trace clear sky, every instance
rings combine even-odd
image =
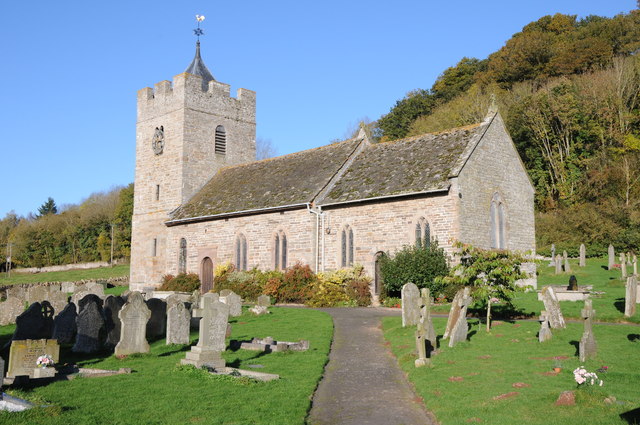
[[[413,88],[429,88],[441,72],[465,56],[483,58],[503,46],[507,39],[529,22],[553,13],[610,16],[636,8],[636,0],[544,0],[526,1],[502,0],[476,1],[459,0],[331,1],[164,1],[44,1],[1,1],[0,9],[0,168],[3,182],[0,194],[0,219],[11,209],[22,216],[34,211],[51,195],[58,205],[78,203],[94,192],[130,183],[134,180],[136,91],[183,72],[193,57],[195,45],[195,14],[205,15],[202,57],[217,80],[231,85],[232,94],[240,86],[257,92],[257,137],[270,140],[280,155],[323,145],[346,135],[347,130],[365,117],[375,121]]]

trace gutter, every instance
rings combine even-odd
[[[295,204],[273,207],[262,208],[225,213],[179,219],[166,221],[165,225],[169,227],[177,225],[213,220],[217,219],[257,214],[267,212],[273,212],[284,211],[302,208],[309,205],[306,203],[301,203],[299,204]]]
[[[450,183],[446,188],[429,190],[425,191],[405,193],[393,195],[387,195],[375,197],[353,200],[331,203],[324,204],[318,208],[325,207],[336,206],[354,203],[361,203],[380,200],[406,197],[422,195],[430,194],[435,193],[448,192],[450,187]]]

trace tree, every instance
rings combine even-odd
[[[399,139],[405,137],[409,131],[411,124],[420,116],[430,113],[435,104],[435,98],[426,90],[418,89],[408,93],[403,99],[396,102],[396,105],[385,115],[378,120],[378,126],[382,133],[383,141]]]
[[[57,214],[58,210],[54,200],[50,197],[48,197],[47,201],[41,205],[38,209],[38,216],[36,217],[41,217],[50,214]]]
[[[520,269],[523,258],[518,254],[505,250],[485,250],[457,242],[455,247],[460,249],[461,260],[459,264],[453,268],[447,276],[436,279],[438,283],[445,285],[467,286],[472,288],[472,296],[486,307],[486,331],[490,332],[491,306],[491,300],[495,298],[510,302],[514,293],[523,289],[515,285],[515,281],[527,277]]]
[[[259,160],[267,159],[273,157],[277,155],[277,151],[270,139],[265,139],[260,137],[256,139],[256,159]]]

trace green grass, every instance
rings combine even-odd
[[[449,349],[444,340],[441,353],[433,357],[433,368],[415,368],[415,328],[402,328],[400,317],[383,318],[384,334],[399,362],[429,410],[433,411],[442,425],[472,423],[478,418],[485,424],[508,424],[525,423],[533,425],[596,424],[611,425],[628,423],[619,418],[619,414],[638,408],[640,404],[640,370],[637,365],[640,352],[640,327],[629,325],[594,325],[594,332],[599,346],[597,359],[588,361],[584,364],[590,372],[606,364],[610,368],[607,374],[598,374],[604,381],[603,387],[576,390],[576,406],[555,406],[554,402],[562,391],[577,389],[572,372],[579,365],[576,345],[584,328],[579,324],[569,324],[567,330],[555,331],[552,340],[541,344],[537,340],[538,323],[522,321],[512,323],[504,322],[494,327],[488,335],[481,324],[470,326],[470,340]],[[566,356],[561,373],[557,375],[544,375],[554,367],[553,357]],[[434,320],[438,336],[445,329],[446,319],[438,318]],[[492,398],[511,392],[519,392],[515,397],[499,400]],[[604,398],[610,395],[616,397],[617,403],[605,405]],[[515,388],[511,385],[520,382],[531,386],[523,388]],[[462,377],[463,381],[450,381],[449,377]]]
[[[190,347],[181,345],[166,346],[164,340],[153,342],[149,355],[134,355],[120,361],[111,355],[80,357],[70,352],[68,346],[61,349],[61,362],[75,362],[81,366],[105,369],[131,368],[135,373],[101,378],[78,378],[72,381],[60,381],[28,391],[17,391],[13,394],[52,406],[12,414],[0,412],[0,424],[176,424],[192,423],[213,424],[302,424],[309,408],[311,397],[326,363],[333,331],[332,319],[326,313],[304,309],[271,308],[272,314],[255,317],[246,312],[240,317],[231,319],[233,340],[271,336],[278,340],[296,341],[302,339],[310,340],[310,350],[306,352],[274,353],[266,354],[247,350],[225,351],[224,356],[229,366],[252,370],[248,366],[259,363],[263,368],[253,370],[280,375],[280,380],[264,383],[246,379],[211,375],[199,369],[177,366]],[[0,327],[0,345],[10,337],[13,326]],[[192,343],[197,342],[197,331],[192,334]]]
[[[0,274],[0,286],[19,284],[46,282],[58,282],[76,281],[88,279],[106,279],[110,278],[128,276],[130,272],[130,267],[127,263],[126,265],[117,265],[113,267],[105,267],[90,269],[78,269],[65,271],[34,273],[20,273],[13,270],[10,278],[7,278],[5,273]]]

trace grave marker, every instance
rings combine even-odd
[[[208,293],[202,296],[202,318],[200,322],[199,333],[199,339],[197,345],[192,347],[190,352],[186,353],[186,358],[181,361],[182,364],[192,364],[198,368],[205,366],[216,369],[224,369],[226,365],[225,361],[221,356],[222,351],[226,348],[225,338],[229,313],[229,306],[219,301],[219,294],[212,293]]]
[[[410,326],[414,326],[418,323],[420,312],[420,293],[418,287],[412,283],[407,283],[401,288],[402,310],[402,327]]]
[[[556,257],[555,264],[555,274],[561,274],[562,272],[562,259],[561,255],[558,254]]]
[[[415,333],[418,358],[415,361],[415,367],[419,367],[427,365],[431,363],[430,357],[435,350],[437,342],[436,335],[431,318],[431,314],[430,311],[432,299],[428,288],[423,288],[421,292],[421,311],[420,318],[417,325],[416,335]]]
[[[549,341],[552,337],[552,334],[549,326],[549,322],[546,311],[542,311],[539,320],[541,323],[541,327],[538,334],[539,342]]]
[[[118,296],[108,295],[105,300],[103,309],[105,317],[105,328],[106,334],[105,347],[113,350],[120,340],[121,328],[121,322],[118,315],[120,311],[125,303],[124,299]]]
[[[37,302],[33,303],[30,307],[16,318],[16,328],[12,340],[28,340],[50,339],[52,334],[53,326],[53,309],[49,303],[45,301],[42,304]]]
[[[567,273],[571,271],[567,251],[565,250],[564,252],[563,250],[564,268],[564,272]]]
[[[581,315],[584,319],[584,332],[579,344],[579,357],[581,362],[585,362],[587,359],[595,357],[597,353],[597,346],[593,332],[592,325],[593,319],[595,316],[595,311],[592,307],[592,300],[588,298],[585,302],[585,308],[581,310]]]
[[[121,333],[120,340],[115,348],[115,356],[127,355],[135,353],[149,353],[149,345],[146,339],[146,335],[147,323],[151,316],[151,311],[147,306],[141,293],[137,291],[134,291],[129,294],[127,301],[121,309],[118,314],[121,324]]]
[[[468,307],[471,303],[472,299],[470,296],[470,288],[466,287],[465,286],[463,294],[458,304],[459,312],[457,316],[457,320],[451,331],[449,341],[449,347],[454,347],[459,342],[467,340],[468,329],[468,325],[466,317]]]
[[[638,289],[638,285],[637,276],[634,275],[627,278],[625,296],[625,308],[624,317],[632,317],[636,312],[636,306],[638,294],[637,293]]]
[[[579,267],[585,267],[586,265],[586,248],[584,244],[581,244],[580,247]]]
[[[620,263],[621,271],[621,277],[624,281],[628,276],[627,269],[627,264],[625,254],[623,254],[625,253],[621,254],[621,259]]]
[[[167,317],[167,321],[166,344],[190,344],[190,323],[191,315],[189,311],[181,301],[172,305],[168,310]]]
[[[45,355],[50,355],[56,364],[59,360],[59,345],[55,340],[49,339],[42,339],[34,340],[29,339],[25,340],[16,340],[11,342],[9,358],[9,364],[7,373],[7,377],[25,376],[34,377],[34,370],[37,367],[36,362],[38,357]]]
[[[76,306],[72,303],[68,303],[66,307],[54,318],[54,325],[52,338],[58,341],[59,344],[68,344],[74,341],[74,338],[77,332],[76,318],[77,320]]]
[[[271,304],[271,298],[267,295],[260,295],[257,299],[257,304],[258,306],[269,307]]]
[[[237,294],[230,290],[223,290],[220,294],[220,301],[224,302],[225,304],[229,305],[229,315],[232,317],[236,317],[241,316],[242,312],[242,301],[241,297]],[[224,297],[221,293],[225,293]]]
[[[152,339],[162,337],[166,335],[167,306],[164,300],[156,298],[152,298],[146,301],[147,306],[151,312],[150,320],[147,323],[146,334],[147,338]]]
[[[550,325],[552,329],[558,329],[565,328],[566,326],[562,312],[560,308],[559,302],[554,290],[551,286],[546,286],[542,288],[541,295],[549,321]]]
[[[612,270],[614,266],[615,262],[615,250],[613,246],[614,245],[609,245],[608,250],[608,270]]]
[[[87,296],[87,301],[83,306],[76,319],[77,332],[75,344],[72,349],[73,352],[86,353],[93,353],[102,349],[105,335],[105,323],[104,314],[101,306],[94,298],[89,298],[91,294]]]

